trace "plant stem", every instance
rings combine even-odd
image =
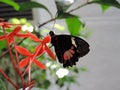
[[[50,22],[51,22],[57,19],[56,17],[54,18],[53,18],[43,23],[38,26],[39,28]]]
[[[14,68],[15,68],[16,72],[18,72],[18,67],[17,69],[16,63],[13,56],[9,43],[7,37],[4,25],[3,28],[2,26],[5,37],[8,49],[12,63]],[[16,88],[18,88],[18,87],[13,86]],[[11,84],[13,85],[12,82]],[[17,90],[18,89],[16,89],[16,90]]]
[[[8,52],[8,50],[4,51],[0,56],[0,58],[3,58]],[[26,38],[22,39],[19,43],[16,44],[18,45],[22,43]],[[11,47],[12,50],[14,47]]]
[[[71,10],[66,13],[70,13],[74,11],[79,9],[80,8],[89,4],[91,4],[95,2],[93,1],[89,1],[87,0],[87,2]],[[39,28],[50,22],[51,22],[57,19],[57,17],[56,17],[54,18],[53,18],[43,23],[38,26]]]
[[[13,82],[4,72],[0,67],[0,71],[3,76],[16,88],[16,90],[18,90],[18,86],[15,84]]]
[[[41,47],[37,49],[36,53],[34,55],[31,59],[30,62],[31,62],[27,67],[24,72],[23,75],[24,76],[27,71],[28,69],[29,71],[29,66],[30,68],[32,63],[36,57],[38,53],[42,48],[44,46],[41,46]]]
[[[79,9],[89,4],[95,3],[93,2],[95,1],[91,1],[91,2],[87,0],[87,2],[73,9],[67,12],[70,13]]]
[[[22,83],[23,89],[24,90],[25,89],[25,85],[24,78],[22,75],[22,73],[18,65],[19,64],[19,60],[18,53],[15,47],[16,47],[16,43],[14,39],[13,40],[14,47],[16,58],[17,64],[18,68],[17,66],[18,70],[18,74],[20,77]]]
[[[31,82],[31,63],[32,65],[31,59],[29,64],[30,66],[28,69],[28,84],[32,83]]]
[[[17,68],[16,63],[13,56],[9,43],[7,37],[4,26],[3,29],[3,30],[5,37],[8,49],[9,55],[10,53],[10,57],[12,61],[12,63],[17,72]]]

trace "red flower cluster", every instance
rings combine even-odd
[[[46,68],[45,65],[44,65],[36,59],[36,57],[41,55],[46,51],[50,57],[54,60],[56,59],[56,58],[53,53],[50,49],[46,44],[50,42],[51,41],[51,37],[50,36],[46,36],[43,40],[39,39],[36,35],[29,32],[28,32],[25,34],[20,33],[21,27],[19,24],[18,26],[14,28],[14,30],[10,33],[6,35],[2,35],[0,36],[0,40],[3,40],[7,39],[9,44],[10,44],[14,41],[14,37],[25,38],[30,37],[33,41],[40,42],[40,43],[36,48],[33,54],[29,52],[26,48],[20,46],[16,46],[15,49],[21,54],[27,57],[23,59],[19,62],[19,67],[22,68],[24,67],[31,62],[32,64],[32,62],[37,66],[40,68],[44,69]],[[6,22],[2,22],[1,24],[0,22],[0,25],[3,29],[8,28],[10,28],[12,25]]]
[[[39,39],[36,35],[29,32],[24,33],[20,33],[21,29],[21,25],[11,24],[7,22],[1,22],[0,20],[0,29],[2,29],[4,33],[5,34],[0,36],[0,40],[6,40],[8,48],[8,51],[10,55],[11,60],[15,70],[17,71],[19,76],[20,76],[22,83],[23,88],[26,89],[24,88],[29,87],[34,84],[32,82],[31,79],[31,66],[33,62],[36,66],[37,66],[42,69],[46,69],[45,65],[41,63],[41,62],[37,60],[37,57],[42,55],[45,52],[47,52],[50,57],[54,60],[56,59],[56,58],[53,53],[47,45],[47,43],[50,43],[51,39],[51,37],[49,36],[44,37],[44,39],[43,40]],[[29,52],[26,48],[16,45],[15,39],[14,39],[15,37],[20,38],[31,38],[33,41],[41,43],[37,46],[36,45],[35,51],[33,53]],[[16,89],[17,90],[18,90],[19,86],[20,85],[18,85],[12,81],[6,73],[1,69],[0,68],[0,73],[2,73],[2,74]],[[15,62],[14,56],[11,50],[12,50],[10,46],[10,44],[13,44],[15,52],[16,57],[16,61]],[[24,80],[24,75],[26,72],[27,70],[28,72],[28,82],[27,84]],[[6,33],[6,28],[13,28],[13,26],[15,27],[13,31],[10,33]],[[25,56],[27,57],[21,60],[19,60],[18,53],[19,53],[24,56]],[[23,72],[21,72],[21,68],[24,68],[22,67],[26,67],[25,71]]]
[[[26,56],[28,57],[20,61],[19,66],[20,68],[25,67],[29,62],[33,63],[32,62],[37,66],[40,68],[45,69],[46,69],[45,65],[44,65],[36,59],[36,57],[41,55],[46,51],[50,57],[54,60],[55,60],[55,57],[52,51],[48,48],[46,44],[50,42],[50,36],[46,36],[43,40],[38,39],[37,37],[30,33],[28,34],[31,35],[31,38],[36,41],[41,43],[40,44],[40,45],[37,46],[34,53],[33,54],[31,53],[26,49],[20,46],[16,46],[16,50],[21,54],[25,56]]]

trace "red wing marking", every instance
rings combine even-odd
[[[70,50],[65,51],[63,56],[64,58],[64,60],[68,60],[73,57],[73,56],[75,52],[73,49],[68,49]]]

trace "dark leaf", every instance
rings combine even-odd
[[[79,73],[79,71],[77,67],[72,67],[71,70],[76,73]]]
[[[67,13],[58,13],[57,18],[57,19],[61,19],[68,18],[76,17],[78,16]]]
[[[64,80],[63,79],[59,79],[56,81],[56,85],[57,84],[61,87],[65,86],[64,85]]]
[[[65,79],[66,82],[70,84],[71,83],[76,83],[76,79],[75,76],[66,76]]]
[[[44,9],[52,16],[51,12],[50,12],[46,6],[40,3],[39,3],[32,1],[28,1],[30,2],[25,2],[20,4],[20,9],[18,10],[22,11],[27,10],[31,10],[33,8],[40,8]]]
[[[120,8],[120,3],[116,0],[94,0],[93,2],[101,5],[105,5],[112,6],[118,8]]]

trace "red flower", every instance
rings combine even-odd
[[[45,49],[45,50],[52,59],[55,60],[56,58],[52,51],[50,50],[46,44],[50,42],[51,41],[51,37],[50,36],[46,36],[43,40],[41,40],[35,35],[29,32],[25,34],[23,34],[19,33],[21,29],[21,26],[17,26],[11,33],[7,34],[7,39],[9,43],[9,44],[13,42],[14,40],[14,36],[16,36],[20,38],[25,38],[30,37],[33,41],[40,42],[41,43],[39,47],[43,48],[41,49]],[[3,36],[0,36],[0,40],[4,40],[5,39],[5,35],[1,35]],[[39,51],[37,49],[36,52],[38,51],[38,54],[36,55],[39,55]],[[0,23],[2,27],[2,25],[4,23]],[[5,25],[7,25],[6,23]]]
[[[19,67],[22,68],[24,67],[31,62],[32,62],[37,66],[42,69],[46,69],[45,65],[44,65],[36,59],[36,58],[35,54],[31,54],[28,50],[20,46],[16,46],[16,50],[21,54],[28,57],[25,58],[23,59],[19,62]],[[45,51],[40,47],[39,47],[40,51],[39,54],[41,54]],[[37,47],[36,50],[38,49]]]
[[[56,60],[56,58],[52,51],[50,49],[46,44],[50,42],[51,41],[51,37],[50,36],[46,36],[43,40],[41,40],[38,38],[37,37],[33,39],[34,41],[39,42],[42,44],[40,45],[48,54],[53,60]],[[39,53],[38,54],[39,56]]]
[[[9,43],[9,44],[13,42],[14,40],[14,36],[17,36],[17,33],[20,32],[21,28],[21,26],[17,26],[11,33],[7,34],[7,39]],[[5,35],[1,35],[0,38],[0,40],[5,40]],[[7,24],[6,25],[7,27]]]
[[[13,25],[7,22],[0,22],[0,26],[3,28],[9,28]]]
[[[14,40],[14,36],[16,36],[20,38],[25,38],[29,37],[33,40],[36,40],[33,38],[37,38],[37,36],[33,34],[28,32],[29,33],[23,34],[19,33],[21,29],[21,26],[17,26],[11,33],[7,34],[7,39],[10,45],[13,41]],[[5,40],[5,35],[1,35],[0,38],[0,40]],[[0,24],[4,24],[2,23],[0,23]],[[7,24],[6,23],[6,25],[7,25]],[[9,25],[9,24],[8,23],[8,25]],[[40,40],[39,39],[39,41],[40,41]]]

